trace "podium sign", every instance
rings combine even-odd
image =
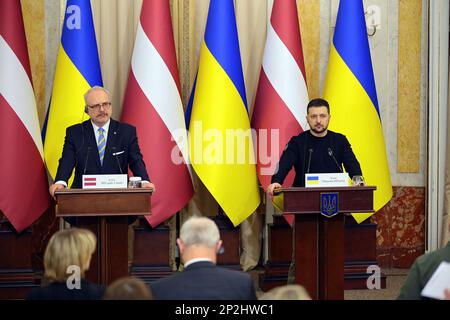
[[[319,174],[305,174],[305,187],[309,188],[314,187],[342,187],[349,186],[349,177],[348,173],[321,173]]]
[[[102,189],[111,188],[109,189],[115,188],[119,189],[127,188],[128,176],[127,174],[107,174],[109,175],[102,174],[98,174],[94,175],[82,175],[82,189]]]

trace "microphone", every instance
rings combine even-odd
[[[117,154],[115,153],[116,147],[112,147],[113,152],[112,154],[114,158],[115,158],[119,168],[121,174],[123,174],[123,172],[121,168],[120,163],[117,157]]]
[[[310,170],[311,158],[313,151],[313,149],[311,148],[308,150],[309,154],[307,168],[307,172],[305,173],[309,173]]]
[[[89,145],[87,148],[87,153],[84,166],[83,174],[85,174],[86,173],[87,165],[88,160],[91,147]]]
[[[342,167],[339,165],[335,157],[331,148],[329,146],[328,151],[328,153],[331,158],[332,156],[332,158],[337,166],[340,172],[343,173]]]

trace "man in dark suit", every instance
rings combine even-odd
[[[184,271],[152,283],[150,286],[155,299],[164,300],[255,300],[256,298],[254,287],[250,276],[243,272],[226,269],[216,266],[217,257],[217,253],[220,249],[222,244],[217,226],[212,220],[204,217],[193,217],[186,221],[183,225],[180,232],[180,237],[177,241],[182,261],[184,262]]]
[[[111,119],[112,109],[108,91],[101,87],[95,86],[87,91],[84,97],[86,102],[85,111],[91,119],[67,128],[65,141],[54,184],[50,186],[50,192],[53,197],[56,190],[65,188],[75,167],[75,177],[71,188],[82,188],[82,174],[113,174],[128,173],[128,166],[135,176],[142,177],[142,188],[155,188],[155,186],[150,182],[138,143],[135,127]]]

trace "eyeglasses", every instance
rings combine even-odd
[[[93,105],[89,105],[88,107],[93,110],[99,111],[102,107],[105,109],[109,109],[111,106],[111,102],[105,102],[101,103]]]

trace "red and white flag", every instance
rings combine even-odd
[[[257,171],[260,183],[266,189],[276,168],[280,156],[291,137],[299,134],[307,128],[306,115],[306,107],[308,103],[308,97],[299,24],[295,0],[275,0],[273,6],[270,22],[267,32],[267,36],[255,103],[251,122],[252,126],[257,131],[258,155]],[[294,178],[294,173],[292,169],[282,186],[291,186]],[[275,131],[278,130],[278,137]],[[276,151],[272,155],[271,151]]]
[[[149,1],[143,0],[140,20],[137,30],[128,83],[124,101],[122,120],[137,127],[138,139],[151,181],[155,184],[156,191],[152,196],[152,215],[146,218],[152,226],[156,226],[170,217],[186,205],[193,195],[193,186],[189,167],[188,142],[183,108],[181,100],[180,86],[169,4],[169,0],[155,0]]]
[[[19,233],[33,223],[50,205],[47,177],[44,164],[42,143],[35,98],[33,90],[29,59],[22,15],[20,0],[1,0],[0,5],[0,149],[0,209]]]
[[[274,0],[270,22],[267,31],[267,36],[255,103],[253,111],[251,126],[256,130],[257,138],[257,171],[260,182],[265,191],[270,182],[280,157],[290,138],[308,129],[306,118],[306,109],[308,102],[308,96],[304,63],[296,0]],[[288,187],[292,185],[294,178],[294,170],[291,170],[283,183],[283,187]]]

